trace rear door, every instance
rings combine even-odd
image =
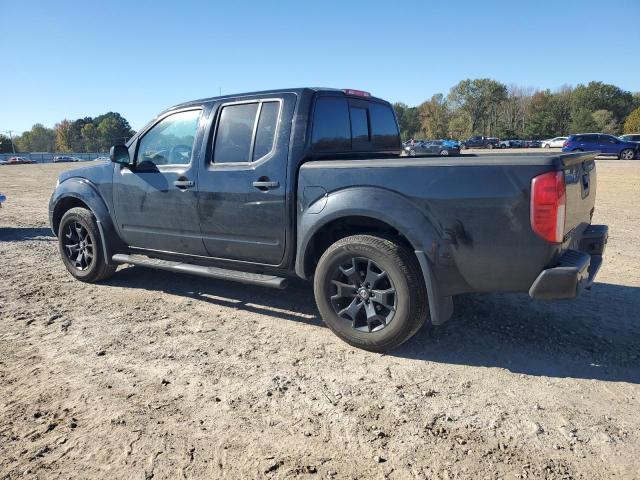
[[[286,199],[286,182],[289,140],[296,99],[295,94],[280,94],[276,96],[263,96],[248,100],[220,102],[213,109],[208,153],[199,173],[198,208],[203,241],[208,255],[217,258],[279,266],[284,257],[287,222]]]
[[[599,135],[599,150],[604,153],[611,155],[617,155],[620,148],[621,141],[613,136],[607,135]]]

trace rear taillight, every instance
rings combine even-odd
[[[568,146],[569,142],[568,141],[564,141],[563,144],[563,148]]]
[[[533,178],[531,184],[531,194],[530,219],[532,228],[539,236],[548,241],[554,243],[562,243],[564,235],[566,200],[566,193],[564,175],[563,171],[557,172],[549,172]]]

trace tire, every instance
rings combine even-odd
[[[446,149],[444,149],[440,151],[440,156],[449,156],[449,151]]]
[[[410,149],[409,154],[409,156],[414,157],[416,156],[416,153],[414,149]]]
[[[572,152],[582,152],[585,150],[578,148],[574,149],[573,148]]]
[[[494,145],[490,143],[487,145],[488,150],[489,149],[493,149],[494,147]]]
[[[354,235],[337,241],[326,250],[319,260],[314,277],[314,292],[318,308],[325,323],[337,336],[352,346],[375,352],[385,352],[402,344],[416,333],[428,318],[428,303],[426,289],[420,267],[414,254],[410,249],[390,239],[371,235]]]
[[[635,153],[633,149],[628,148],[621,151],[618,156],[619,159],[627,160],[631,160],[635,158]]]
[[[59,251],[65,266],[71,275],[82,282],[95,283],[110,277],[116,270],[117,266],[106,264],[104,256],[103,241],[95,218],[89,210],[77,207],[69,210],[62,217],[58,232],[58,241]],[[82,245],[84,254],[78,253],[78,245]]]
[[[500,147],[502,149],[506,149],[507,147],[507,145],[505,144],[501,144]]]
[[[548,143],[544,145],[544,148],[548,148],[546,149],[550,148],[550,143],[549,145]]]

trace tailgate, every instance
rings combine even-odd
[[[586,152],[577,154],[564,155],[559,157],[557,167],[564,172],[566,195],[566,210],[564,234],[566,242],[570,244],[574,241],[579,239],[583,231],[591,222],[594,210],[596,197],[596,171],[595,158],[598,152]]]

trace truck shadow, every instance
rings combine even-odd
[[[53,238],[53,234],[50,228],[44,227],[39,228],[37,227],[0,227],[0,241],[13,241],[11,242],[19,241],[38,240],[49,241]]]
[[[534,302],[525,294],[464,295],[457,298],[453,318],[444,325],[425,329],[390,355],[442,363],[499,368],[527,375],[640,383],[640,288],[636,287],[601,283],[596,283],[592,291],[585,292],[576,301]]]
[[[640,298],[640,288],[609,284],[596,284],[593,290],[570,302],[533,302],[528,296],[517,294],[466,295],[456,298],[455,316],[443,326],[424,328],[412,339],[387,355],[422,361],[505,369],[515,373],[538,376],[561,377],[640,383]],[[281,291],[230,282],[211,280],[182,274],[160,274],[156,271],[136,267],[123,269],[105,283],[109,285],[158,291],[268,316],[324,327],[316,308],[311,285],[294,279],[286,290]]]

